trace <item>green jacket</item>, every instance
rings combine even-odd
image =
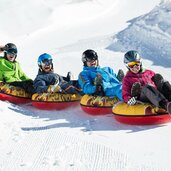
[[[3,57],[0,57],[0,83],[1,81],[5,82],[9,82],[20,81],[31,79],[29,78],[28,78],[22,70],[19,63],[17,62],[11,62],[7,60]]]

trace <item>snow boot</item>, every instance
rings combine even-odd
[[[164,82],[164,80],[162,76],[162,75],[157,73],[157,75],[156,73],[152,79],[154,82],[156,86],[159,91],[162,91],[162,87]]]
[[[141,93],[141,84],[139,82],[135,82],[132,86],[131,91],[131,95],[134,97],[139,97]]]
[[[124,73],[122,69],[119,69],[118,71],[117,78],[121,83],[125,75],[124,74]]]
[[[171,101],[171,86],[169,82],[167,81],[166,80],[163,84],[162,88],[162,92],[164,96],[169,100],[167,101]]]

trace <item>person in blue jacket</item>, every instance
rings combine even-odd
[[[44,53],[45,54],[41,54],[38,58],[38,64],[39,68],[38,73],[33,83],[35,93],[54,93],[59,92],[63,93],[74,94],[76,93],[81,95],[82,94],[82,90],[76,85],[78,85],[78,81],[76,80],[71,80],[70,75],[71,74],[69,71],[67,77],[65,77],[61,76],[56,73],[54,73],[54,69],[52,60],[52,56],[50,54]]]
[[[98,55],[97,54],[94,50],[89,49],[85,51],[84,51],[82,55],[82,61],[84,66],[83,67],[83,71],[80,72],[78,80],[80,86],[85,94],[97,95],[113,97],[114,96],[118,97],[120,100],[124,100],[122,98],[122,85],[121,81],[124,75],[122,74],[124,74],[122,70],[120,70],[121,73],[117,72],[119,73],[118,76],[114,73],[113,69],[109,67],[105,67],[101,68],[99,65]]]

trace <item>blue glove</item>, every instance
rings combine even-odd
[[[137,101],[135,97],[133,97],[129,99],[127,103],[129,105],[134,105],[138,102]]]

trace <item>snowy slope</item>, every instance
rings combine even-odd
[[[161,65],[165,67],[170,67],[171,53],[170,48],[171,50],[171,1],[167,1],[166,3],[161,3],[160,6],[156,6],[153,10],[148,13],[133,19],[129,21],[130,25],[124,30],[118,33],[115,38],[113,44],[108,48],[111,49],[121,51],[126,51],[130,49],[135,49],[139,51],[145,59],[151,59],[152,57],[154,65]]]
[[[144,58],[143,65],[163,74],[164,77],[171,82],[170,74],[171,72],[170,49],[170,2],[157,0],[138,0],[121,0],[40,0],[34,1],[32,0],[24,2],[20,0],[0,0],[0,18],[4,19],[0,29],[1,40],[0,44],[4,44],[8,42],[15,42],[20,50],[17,58],[25,72],[34,80],[38,70],[37,63],[37,58],[43,51],[52,54],[54,58],[55,71],[64,76],[69,70],[73,72],[75,79],[82,68],[81,53],[88,48],[93,48],[98,52],[101,66],[111,66],[116,71],[120,68],[126,69],[123,63],[123,55],[126,50],[131,49],[138,49]],[[101,116],[92,116],[88,115],[81,110],[79,106],[69,109],[61,111],[41,111],[34,108],[30,105],[17,106],[9,103],[0,101],[0,130],[1,134],[0,139],[0,170],[7,171],[25,170],[60,171],[170,171],[171,147],[171,124],[156,125],[150,126],[132,126],[119,123],[114,119],[112,114]]]

